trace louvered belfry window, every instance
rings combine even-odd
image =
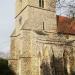
[[[39,7],[45,8],[44,7],[44,0],[39,0]]]

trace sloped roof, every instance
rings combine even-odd
[[[57,16],[57,28],[59,29],[57,29],[59,33],[71,34],[75,34],[75,19],[73,18],[66,17],[62,16]]]

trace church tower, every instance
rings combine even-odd
[[[41,75],[40,72],[40,61],[39,56],[41,56],[40,50],[42,49],[43,45],[42,43],[42,46],[40,42],[40,46],[37,40],[36,39],[44,38],[44,35],[46,38],[46,34],[45,36],[46,32],[48,33],[57,31],[55,30],[56,28],[56,21],[55,6],[55,1],[53,0],[16,0],[16,12],[15,23],[16,27],[13,33],[12,32],[11,41],[11,58],[10,63],[13,67],[13,68],[17,74],[18,75]],[[38,49],[37,47],[38,44]],[[37,46],[36,44],[37,42]]]
[[[51,64],[52,60],[51,62],[52,56],[56,55],[54,56],[57,58],[62,58],[63,56],[63,52],[64,52],[63,50],[65,46],[64,47],[65,43],[65,39],[66,39],[65,35],[61,35],[57,34],[57,29],[56,18],[55,7],[56,5],[55,0],[16,0],[16,10],[15,25],[15,29],[11,36],[11,56],[9,62],[12,66],[12,67],[16,73],[16,75],[55,75],[55,73],[54,69],[55,68],[51,67]],[[58,69],[57,72],[60,71],[59,74],[57,73],[56,75],[64,75],[63,72],[63,68],[64,70],[63,66],[60,65],[62,68],[62,70]],[[58,68],[58,66],[55,67]],[[63,65],[63,61],[62,64]]]

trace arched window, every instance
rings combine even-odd
[[[44,7],[44,0],[39,0],[39,7],[45,8]]]

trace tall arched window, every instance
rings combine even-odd
[[[44,9],[44,0],[42,0],[42,6]]]
[[[44,7],[44,0],[39,0],[39,7],[45,8]]]

